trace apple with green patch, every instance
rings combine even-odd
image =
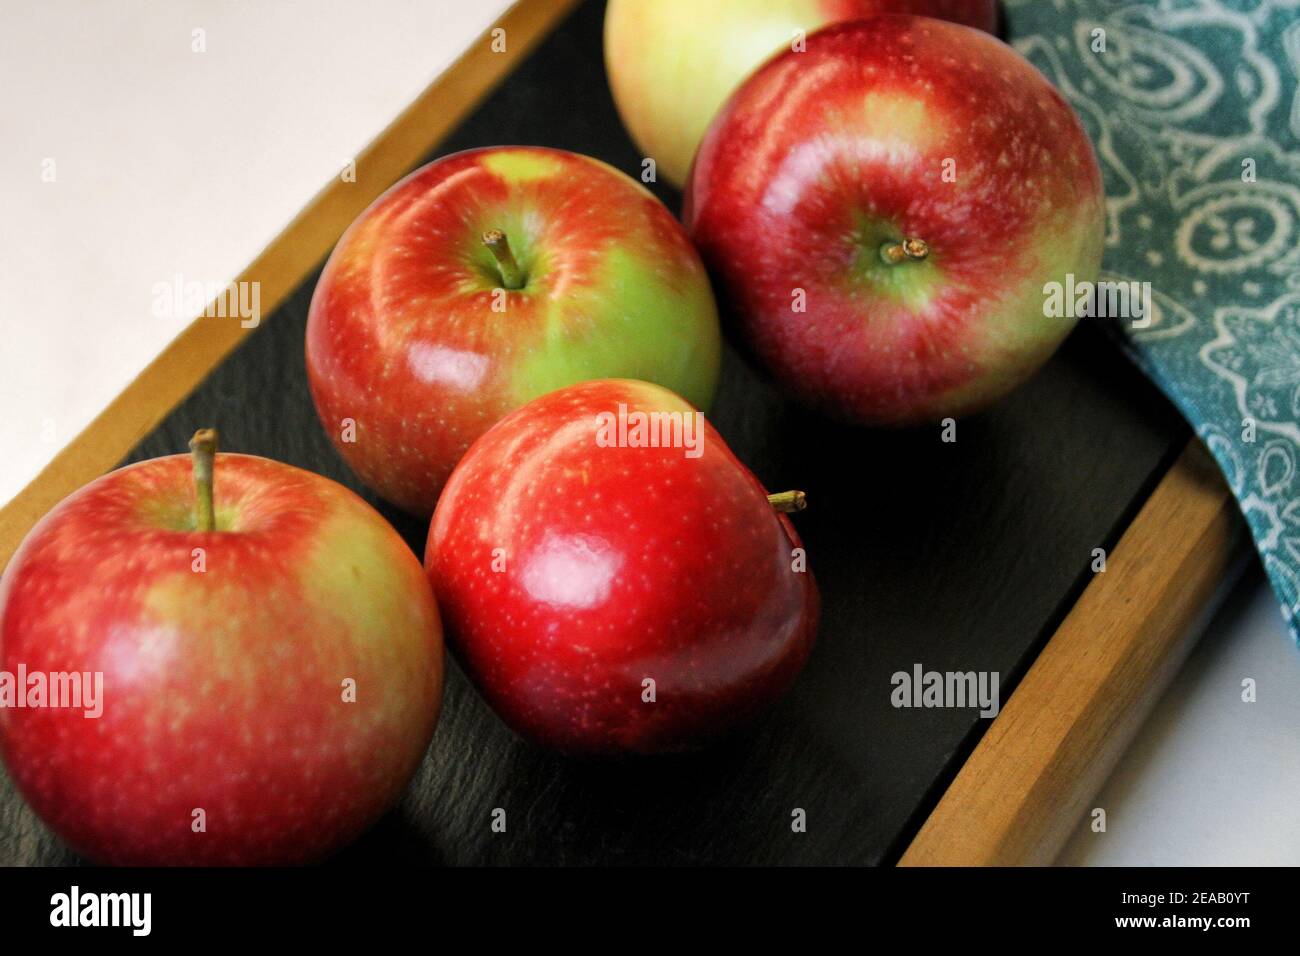
[[[0,584],[0,674],[76,676],[99,675],[98,716],[53,697],[7,701],[0,708],[0,755],[25,800],[68,845],[97,862],[134,865],[221,865],[288,864],[317,860],[351,841],[397,800],[423,757],[437,719],[443,678],[442,632],[438,613],[420,563],[393,529],[357,495],[325,478],[264,458],[215,452],[215,433],[195,435],[193,461],[179,455],[139,462],[103,476],[64,500],[32,529],[12,559]]]
[[[584,380],[618,375],[657,382],[708,408],[720,373],[720,330],[707,274],[681,226],[643,186],[603,162],[561,150],[503,146],[458,153],[422,167],[384,194],[349,228],[330,257],[311,302],[306,341],[307,366],[312,394],[325,429],[353,470],[380,495],[412,513],[430,515],[446,478],[471,442],[506,413],[551,390]]]
[[[1100,267],[1104,233],[1104,194],[1096,157],[1078,117],[1042,74],[1011,48],[981,31],[924,17],[884,16],[826,28],[808,37],[806,53],[786,53],[770,61],[739,89],[713,123],[697,154],[683,216],[751,353],[796,397],[832,416],[857,423],[904,424],[938,420],[980,409],[1020,384],[1052,354],[1075,320],[1046,314],[1044,296],[1051,283],[1095,279]]]
[[[730,95],[753,70],[783,47],[791,48],[806,35],[825,25],[887,13],[909,13],[940,18],[994,32],[996,21],[996,0],[704,0],[610,0],[606,13],[604,39],[606,67],[611,89],[624,124],[645,156],[655,159],[658,172],[676,186],[685,184],[692,158],[712,118]]]

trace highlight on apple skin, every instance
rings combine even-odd
[[[730,95],[751,72],[779,50],[823,26],[884,13],[908,13],[934,17],[994,32],[997,18],[996,0],[699,0],[610,0],[606,14],[604,36],[606,69],[614,99],[625,126],[644,155],[655,160],[658,174],[679,188],[685,184],[693,156],[712,118]]]
[[[204,492],[186,455],[134,463],[95,480],[57,505],[27,536],[0,581],[0,673],[41,675],[50,689],[57,674],[98,683],[98,696],[85,684],[82,706],[7,706],[0,709],[0,755],[25,802],[74,850],[100,863],[134,865],[280,865],[316,861],[353,840],[397,800],[422,759],[437,720],[443,683],[443,647],[438,612],[419,562],[395,531],[358,496],[330,480],[265,458],[224,453],[208,459],[207,497],[216,503],[204,519]]]
[[[473,441],[504,414],[553,389],[589,379],[623,375],[658,382],[706,408],[712,399],[720,368],[721,334],[709,280],[681,225],[639,182],[597,160],[557,149],[499,146],[453,154],[419,169],[387,191],[349,228],[332,253],[313,295],[305,339],[310,388],[323,425],[343,458],[366,484],[389,501],[414,514],[429,515],[452,468]]]
[[[1104,197],[1098,164],[1084,129],[1064,99],[1028,61],[1001,42],[978,30],[921,17],[884,16],[826,28],[808,37],[806,53],[786,53],[768,62],[738,90],[711,125],[696,159],[682,214],[743,342],[779,383],[806,404],[845,421],[872,424],[916,424],[978,410],[1016,387],[1045,362],[1075,324],[1073,319],[1044,315],[1046,285],[1097,279],[1104,237]]]
[[[519,734],[546,747],[571,754],[645,753],[694,749],[755,718],[786,691],[805,664],[815,639],[820,599],[798,535],[786,514],[803,506],[801,492],[770,496],[690,403],[657,385],[624,380],[581,383],[544,396],[506,417],[477,441],[452,475],[433,518],[424,561],[446,622],[449,646],[486,701]]]

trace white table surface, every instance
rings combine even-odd
[[[0,5],[0,343],[0,504],[11,500],[193,317],[158,318],[152,311],[152,287],[176,276],[223,285],[231,281],[313,196],[506,8],[510,0],[269,0],[257,3],[234,0],[50,0]],[[1257,571],[1239,588],[1096,802],[1109,812],[1105,835],[1082,828],[1061,859],[1070,863],[1300,863],[1300,746],[1300,655],[1286,636],[1276,606]],[[1258,703],[1240,702],[1241,678],[1258,680]],[[193,52],[196,29],[203,29],[206,52]],[[42,181],[52,158],[56,181]]]
[[[1256,563],[1213,619],[1192,654],[1091,806],[1106,809],[1106,832],[1094,832],[1086,818],[1060,857],[1060,863],[1083,865],[1300,865],[1300,654],[1285,629],[1277,601]],[[1243,701],[1243,680],[1254,679],[1256,701]]]
[[[0,6],[0,449],[0,504],[9,501],[191,321],[193,315],[155,316],[153,286],[176,277],[225,287],[313,197],[507,8],[510,0],[42,0],[8,0]],[[202,30],[206,52],[194,52],[195,30]],[[54,162],[55,182],[43,181],[47,159]]]

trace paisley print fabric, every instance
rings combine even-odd
[[[1095,144],[1109,198],[1103,280],[1149,282],[1153,308],[1149,319],[1116,322],[1115,331],[1128,353],[1179,407],[1216,458],[1239,502],[1294,637],[1300,637],[1300,32],[1300,0],[1161,0],[1139,4],[1092,0],[1005,0],[1011,44],[1049,76],[1079,113]]]

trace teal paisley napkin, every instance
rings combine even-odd
[[[1293,637],[1300,639],[1300,224],[1300,0],[1163,0],[1147,3],[1119,3],[1102,0],[1006,0],[1009,41],[1052,80],[1080,115],[1097,149],[1109,206],[1102,280],[1149,282],[1152,304],[1149,320],[1115,320],[1122,346],[1179,408],[1216,458],[1239,501]]]

